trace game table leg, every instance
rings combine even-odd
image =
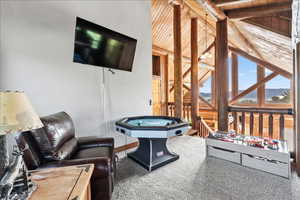
[[[178,159],[179,159],[179,155],[170,152],[167,147],[166,142],[167,142],[167,138],[138,138],[139,142],[139,145],[136,151],[127,154],[127,156],[142,166],[149,171],[151,171],[163,166]]]

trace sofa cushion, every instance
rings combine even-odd
[[[71,158],[74,159],[80,159],[85,158],[85,159],[89,158],[93,158],[102,157],[112,158],[112,151],[110,147],[96,147],[94,148],[90,148],[78,150],[78,152]]]
[[[71,118],[68,114],[64,112],[60,112],[55,114],[40,118],[43,124],[45,124],[43,128],[32,131],[32,134],[36,141],[39,147],[44,158],[48,160],[59,160],[64,158],[70,156],[71,153],[75,151],[75,149],[67,149],[70,154],[66,155],[63,154],[61,149],[65,143],[75,137],[75,132],[73,123]],[[68,147],[64,148],[69,148],[71,147],[75,148],[78,143],[73,142],[69,143]]]
[[[64,143],[62,147],[55,152],[54,153],[51,159],[56,160],[61,160],[70,159],[75,152],[76,152],[77,148],[77,142],[76,138],[72,138],[72,139]]]

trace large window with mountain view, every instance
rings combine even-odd
[[[282,104],[287,105],[291,104],[291,81],[288,79],[280,75],[277,75],[277,76],[269,81],[265,84],[265,104]],[[266,69],[265,74],[266,76],[272,73],[271,72],[271,71]]]
[[[239,94],[257,82],[257,64],[241,56],[238,56],[238,90]],[[238,103],[241,104],[256,104],[257,102],[257,90],[255,90],[245,95],[238,100]]]
[[[211,80],[212,82],[211,75],[207,80],[203,81],[205,82],[201,84],[203,85],[200,85],[200,96],[208,102],[211,103],[212,97],[211,89],[212,91],[211,84]]]

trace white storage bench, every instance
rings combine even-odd
[[[285,141],[279,141],[279,150],[273,150],[254,147],[243,144],[227,142],[221,140],[210,138],[206,138],[206,150],[207,156],[210,156],[226,160],[248,167],[256,169],[270,173],[287,178],[290,178],[290,155],[288,151],[287,145]]]

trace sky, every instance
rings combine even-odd
[[[239,70],[238,75],[239,73],[239,90],[244,90],[246,89],[257,82],[257,76],[256,71],[257,71],[256,67],[256,63],[253,62],[248,60],[241,56],[238,56]],[[283,88],[290,88],[290,82],[288,79],[279,75],[274,78],[266,83],[266,88],[274,89]],[[209,78],[204,84],[202,88],[200,88],[200,91],[203,92],[210,93],[211,87],[211,78]],[[265,76],[266,76],[273,72],[267,69],[265,71]],[[229,88],[231,88],[231,73],[227,73],[229,74]],[[231,60],[229,60],[228,64],[229,72],[231,72]]]

